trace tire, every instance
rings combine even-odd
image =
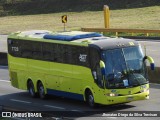
[[[94,101],[94,97],[91,91],[88,91],[87,94],[87,103],[91,108],[95,108],[96,106],[95,102]]]
[[[28,80],[27,88],[28,86],[28,91],[31,97],[36,97],[36,92],[35,91],[33,82],[30,80],[29,82]]]
[[[38,85],[38,89],[37,87],[39,96],[41,99],[45,99],[46,97],[45,90],[43,85],[42,82],[39,82]]]

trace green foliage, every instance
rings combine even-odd
[[[18,15],[23,14],[21,15],[28,14],[39,14],[46,13],[65,12],[71,12],[90,11],[98,11],[103,9],[103,5],[107,5],[111,8],[109,9],[124,9],[129,8],[142,7],[154,5],[160,5],[160,1],[158,0],[1,0],[0,3],[0,5],[3,5],[3,12],[7,14],[5,15]]]

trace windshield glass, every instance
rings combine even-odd
[[[136,86],[140,85],[145,84],[147,83],[145,71],[145,65],[143,61],[144,54],[143,56],[143,54],[140,46],[134,46],[136,47],[118,48],[120,49],[108,50],[104,51],[105,58],[106,72],[106,77],[105,75],[106,83],[106,87],[109,88],[120,88]]]

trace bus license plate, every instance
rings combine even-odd
[[[127,100],[129,101],[133,101],[133,97],[128,97]]]

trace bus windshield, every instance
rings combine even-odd
[[[119,49],[108,50],[104,51],[104,61],[106,65],[105,72],[106,70],[106,77],[105,75],[106,84],[106,88],[121,88],[132,87],[142,85],[148,83],[147,78],[146,80],[146,75],[145,66],[146,68],[145,62],[143,62],[144,55],[140,46],[133,46],[135,47],[117,48]]]

